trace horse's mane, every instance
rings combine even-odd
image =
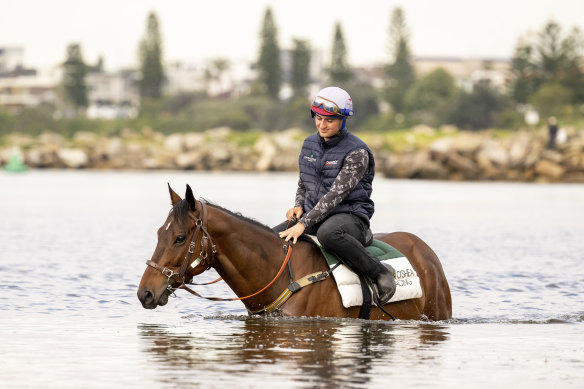
[[[221,206],[208,201],[209,200],[203,200],[207,205],[220,210],[234,217],[243,221],[251,224],[263,229],[273,234],[277,235],[275,231],[271,228],[254,219],[244,216],[238,212],[234,212]],[[188,219],[190,210],[190,207],[186,199],[183,199],[174,206],[171,210],[174,219],[184,224]]]

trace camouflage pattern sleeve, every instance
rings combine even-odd
[[[356,186],[366,173],[369,165],[369,157],[368,152],[364,149],[360,149],[351,153],[347,156],[339,173],[335,179],[330,189],[318,202],[313,209],[303,215],[299,221],[307,227],[311,227],[324,219],[330,211],[344,199]]]
[[[303,208],[305,199],[305,192],[306,190],[303,182],[301,178],[299,178],[298,183],[298,187],[296,192],[295,201],[295,207],[298,207]]]

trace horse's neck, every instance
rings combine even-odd
[[[215,208],[210,208],[208,229],[215,242],[217,249],[217,255],[214,267],[225,281],[239,297],[245,296],[260,290],[270,282],[282,264],[285,256],[282,242],[276,235],[261,227]],[[272,298],[273,293],[263,293],[259,299]]]

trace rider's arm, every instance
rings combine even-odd
[[[296,192],[295,201],[295,207],[298,207],[303,208],[305,199],[305,193],[306,191],[305,186],[301,178],[299,178],[298,183],[298,187]]]
[[[311,227],[325,218],[330,211],[337,205],[342,202],[345,197],[352,191],[367,172],[369,165],[369,153],[364,149],[360,149],[351,153],[347,156],[339,173],[335,179],[330,189],[318,202],[312,210],[302,216],[299,221],[306,227]]]

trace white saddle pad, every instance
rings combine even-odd
[[[421,297],[422,291],[419,278],[417,274],[406,257],[400,257],[383,260],[382,263],[387,263],[395,269],[396,292],[389,301],[389,303]],[[347,308],[354,306],[359,306],[363,304],[363,295],[359,276],[345,265],[342,264],[335,268],[332,273],[342,298],[343,306]],[[315,236],[309,236],[313,242],[322,247]]]

